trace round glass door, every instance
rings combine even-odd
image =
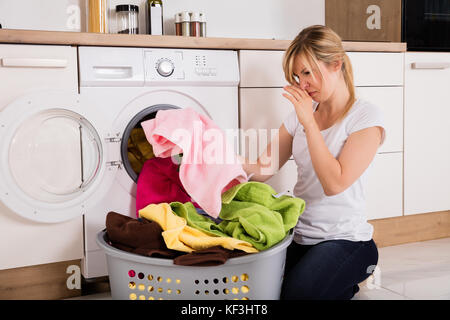
[[[63,109],[50,109],[39,112],[30,117],[17,128],[9,147],[8,161],[11,174],[19,188],[30,197],[36,200],[49,203],[59,203],[68,201],[77,197],[86,190],[95,178],[102,162],[102,151],[100,138],[92,125],[84,118],[75,112]]]

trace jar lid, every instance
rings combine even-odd
[[[136,5],[127,4],[123,4],[121,5],[116,5],[116,12],[128,11],[132,11],[139,12],[139,7]]]
[[[182,20],[183,22],[190,21],[190,16],[189,12],[188,12],[185,11],[181,13]]]
[[[192,12],[191,15],[191,21],[200,21],[200,13],[198,12]]]
[[[181,13],[177,13],[176,15],[175,13],[175,23],[178,23],[182,21]]]

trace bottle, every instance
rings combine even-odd
[[[162,0],[149,0],[147,1],[148,21],[148,33],[152,35],[163,35],[163,7]]]
[[[200,37],[206,37],[206,17],[204,13],[200,13]]]
[[[139,34],[139,21],[138,17],[139,13],[139,7],[136,5],[116,5],[117,21],[117,27],[118,33],[123,34]]]
[[[88,0],[88,5],[87,9],[88,13],[88,24],[87,28],[88,32],[104,33],[108,32],[108,0]]]
[[[200,14],[197,12],[193,12],[191,13],[190,30],[190,36],[197,37],[201,36],[200,35]]]
[[[181,18],[181,13],[177,13],[176,15],[175,13],[175,29],[177,37],[182,35],[182,27],[181,22],[182,22]]]
[[[181,18],[182,32],[182,36],[190,36],[190,13],[185,11],[181,13]]]

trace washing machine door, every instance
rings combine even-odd
[[[94,124],[86,118],[77,95],[72,92],[41,92],[19,98],[10,104],[0,112],[0,200],[15,213],[33,221],[52,223],[65,221],[81,215],[95,202],[96,195],[105,188],[100,187],[107,183],[104,178],[104,145]]]

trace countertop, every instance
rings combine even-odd
[[[235,38],[195,37],[172,36],[136,35],[110,34],[75,32],[49,31],[0,29],[0,43],[29,44],[65,45],[80,46],[110,46],[133,47],[187,48],[204,49],[256,50],[285,50],[289,45],[292,40],[254,39]],[[345,51],[388,52],[406,52],[406,43],[378,42],[351,42],[343,41]]]

